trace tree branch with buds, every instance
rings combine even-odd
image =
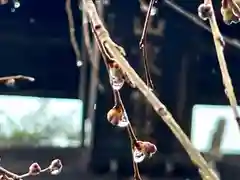
[[[19,175],[7,170],[4,168],[0,166],[0,179],[3,180],[23,180],[25,178],[32,176],[36,176],[46,172],[46,173],[50,173],[52,175],[58,175],[61,171],[63,166],[62,165],[61,161],[58,159],[54,159],[47,168],[41,169],[40,165],[38,163],[34,163],[29,166],[29,168],[28,172],[21,175]]]
[[[229,74],[226,62],[224,55],[224,49],[225,43],[222,36],[217,23],[213,6],[212,0],[205,0],[203,4],[201,4],[198,8],[198,15],[204,20],[208,20],[210,24],[211,29],[217,55],[218,61],[220,68],[222,77],[222,81],[225,88],[225,93],[227,97],[228,98],[236,120],[239,125],[240,121],[240,117],[237,108],[237,102],[232,83],[231,78]],[[225,0],[223,0],[223,7],[221,8],[225,7]],[[224,20],[224,15],[223,18]]]
[[[119,80],[123,73],[127,76],[131,83],[135,85],[139,89],[149,102],[152,106],[156,112],[168,126],[183,146],[191,159],[196,166],[209,178],[207,179],[215,180],[219,179],[211,167],[209,167],[207,163],[201,155],[192,145],[189,139],[176,122],[170,113],[165,106],[156,96],[149,88],[128,63],[124,56],[124,52],[123,48],[119,46],[111,40],[108,32],[104,26],[98,15],[94,4],[92,0],[84,0],[85,5],[84,6],[90,22],[95,37],[98,43],[99,48],[103,56],[112,62],[115,63],[114,68],[114,75],[121,75],[116,77],[112,81],[112,86],[114,90],[120,90],[124,83],[124,81],[120,84],[119,84],[114,88],[115,83]]]

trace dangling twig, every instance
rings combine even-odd
[[[66,0],[65,5],[65,9],[67,14],[69,27],[70,39],[72,45],[76,58],[76,62],[77,66],[81,66],[82,64],[81,56],[78,43],[76,39],[75,32],[75,28],[73,16],[71,6],[71,0]]]
[[[145,75],[147,85],[152,89],[154,88],[151,77],[151,75],[148,63],[147,52],[146,47],[147,35],[148,25],[151,14],[152,9],[155,2],[155,0],[151,0],[149,5],[145,20],[143,29],[142,34],[139,45],[140,49],[141,50],[144,63]]]

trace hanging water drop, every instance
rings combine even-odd
[[[20,7],[20,2],[18,0],[14,0],[13,3],[14,8],[16,9]]]
[[[122,109],[119,108],[121,107],[116,107],[112,108],[109,112],[108,111],[107,118],[110,123],[119,127],[124,127],[128,126],[129,123],[126,113],[124,113]]]
[[[133,153],[133,158],[135,163],[139,163],[143,161],[145,159],[146,155],[142,152],[136,148],[135,149]]]
[[[121,118],[121,119],[117,125],[117,126],[122,127],[127,127],[129,124],[128,117],[127,119],[127,114],[124,112]]]
[[[109,67],[110,67],[109,69],[110,83],[113,89],[116,90],[120,90],[123,86],[125,81],[124,79],[122,70],[120,68],[117,63],[114,62],[110,64]]]

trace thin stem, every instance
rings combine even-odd
[[[131,145],[132,158],[134,174],[134,179],[137,180],[141,180],[141,178],[139,170],[137,163],[134,162],[133,154],[135,146],[136,141],[137,143],[137,138],[134,132],[131,124],[127,116],[124,118],[127,118],[127,121],[129,121],[129,123],[127,127],[127,130]],[[120,92],[115,90],[113,90],[114,94],[114,99],[116,100],[114,100],[116,104],[114,105],[120,105],[125,113],[126,115],[126,111],[120,95]]]
[[[148,62],[146,46],[147,37],[148,23],[149,25],[150,16],[155,0],[151,0],[148,8],[147,14],[145,20],[143,29],[142,34],[139,45],[141,52],[142,50],[142,55],[144,63],[145,74],[146,78],[146,82],[148,86],[152,89],[154,88],[152,81],[149,67]]]
[[[33,176],[32,174],[28,172],[28,173],[23,174],[18,176],[17,177],[18,180],[28,177]],[[46,168],[41,170],[38,175],[41,173],[46,173],[44,172],[50,171],[50,167],[48,167]]]
[[[114,101],[116,106],[119,105],[120,105],[124,112],[126,113],[126,110],[124,106],[123,102],[121,98],[120,92],[116,90],[113,90],[114,96]],[[130,122],[128,118],[129,123],[128,127],[127,127],[130,139],[132,140],[132,143],[134,146],[137,140],[137,138],[134,132]]]
[[[0,166],[0,174],[4,174],[14,179],[20,177],[18,175],[10,171],[9,171],[4,168]]]
[[[78,43],[76,39],[75,32],[75,28],[73,16],[71,6],[71,0],[66,0],[65,5],[65,9],[67,14],[69,27],[70,39],[72,46],[76,56],[76,61],[77,65],[81,65],[82,64],[81,57],[81,56]]]
[[[222,81],[225,88],[225,93],[227,97],[228,98],[234,114],[235,118],[239,125],[239,122],[238,122],[240,118],[237,108],[237,102],[232,83],[231,78],[229,74],[223,50],[224,50],[224,42],[217,23],[215,15],[214,10],[213,11],[212,16],[209,17],[209,21],[212,32],[212,34],[216,50],[218,60],[221,72],[222,77]],[[207,0],[210,5],[212,6],[212,2],[211,0]]]

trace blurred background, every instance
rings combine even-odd
[[[92,67],[83,42],[82,13],[77,0],[71,1],[74,20],[76,37],[80,47],[82,66],[78,67],[76,63],[76,58],[70,40],[68,22],[64,0],[39,1],[35,0],[19,0],[20,6],[13,6],[18,1],[10,0],[0,7],[0,76],[4,76],[21,74],[35,77],[35,82],[18,82],[12,87],[0,85],[0,147],[1,165],[19,173],[25,172],[30,164],[35,161],[45,166],[54,158],[62,159],[64,167],[62,174],[56,177],[42,176],[36,178],[55,179],[132,179],[132,167],[130,145],[127,135],[124,130],[112,127],[106,119],[106,114],[113,105],[113,99],[106,70],[100,57],[99,71]],[[211,34],[176,11],[162,0],[155,5],[157,11],[155,16],[151,18],[147,44],[150,67],[156,94],[172,113],[181,127],[192,140],[195,147],[203,152],[208,150],[211,137],[211,131],[215,128],[217,120],[223,117],[228,120],[227,130],[224,136],[222,149],[225,156],[217,163],[222,179],[239,179],[240,141],[238,132],[225,95]],[[153,142],[157,145],[158,151],[153,158],[142,163],[140,167],[143,180],[152,179],[180,180],[185,179],[199,179],[198,173],[180,144],[138,91],[125,87],[121,92],[123,96],[123,100],[130,118],[139,138]],[[125,48],[128,61],[144,79],[143,63],[138,45],[142,30],[146,12],[138,0],[102,0],[103,8],[103,18],[113,40]],[[240,25],[225,26],[222,21],[219,9],[220,1],[215,1],[217,17],[222,33],[232,39],[233,45],[227,44],[225,50],[226,58],[238,101],[240,96],[239,46],[235,46],[239,38]],[[187,11],[196,15],[198,6],[202,2],[191,0],[178,0],[173,1]]]

